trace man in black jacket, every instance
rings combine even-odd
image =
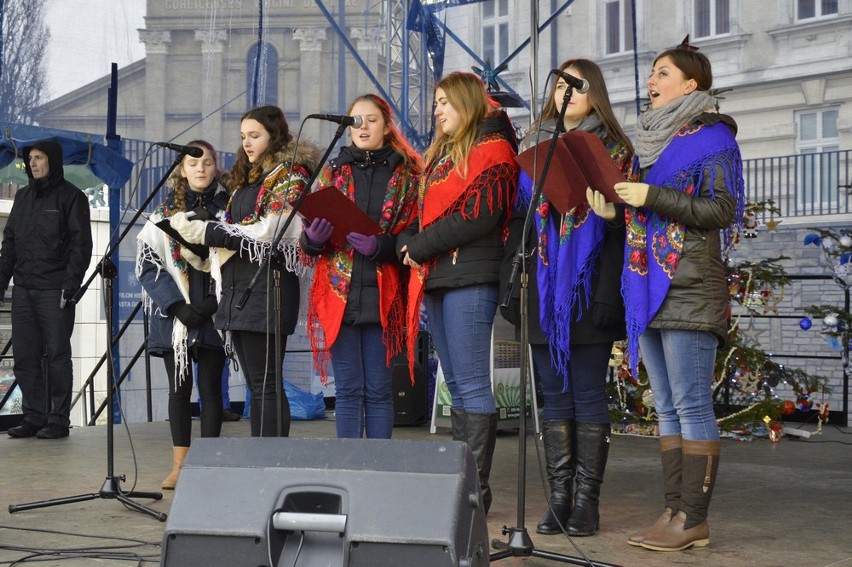
[[[24,420],[19,426],[9,429],[9,436],[19,438],[36,436],[41,439],[68,437],[73,380],[70,339],[74,328],[75,308],[71,300],[79,289],[91,259],[92,241],[89,207],[85,194],[64,178],[62,149],[56,142],[41,141],[23,149],[23,159],[30,184],[17,192],[4,232],[0,257],[0,302],[4,298],[10,279],[14,276],[12,315],[14,373],[22,391]],[[46,355],[47,380],[43,374],[42,359]],[[48,381],[50,396],[47,400]]]

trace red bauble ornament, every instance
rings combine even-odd
[[[794,402],[790,400],[784,400],[782,407],[782,414],[786,416],[791,415],[795,413],[796,407]]]

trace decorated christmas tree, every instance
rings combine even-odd
[[[828,394],[827,378],[777,363],[756,341],[755,317],[776,314],[784,297],[790,278],[781,264],[787,257],[779,256],[756,262],[744,261],[733,263],[729,257],[725,258],[729,295],[728,341],[717,353],[713,387],[713,395],[718,423],[721,429],[740,433],[772,436],[772,432],[780,430],[779,419],[796,411],[812,409],[814,393]],[[653,398],[643,366],[639,364],[639,376],[631,375],[627,361],[623,360],[624,345],[615,345],[612,363],[615,373],[611,393],[611,415],[616,431],[656,434],[656,418],[653,407]],[[836,257],[835,280],[847,286],[852,282],[852,265],[849,261],[852,238],[848,234],[817,230],[810,242],[807,238],[805,244],[822,243],[823,251]],[[832,306],[821,305],[807,308],[806,312],[823,320],[823,335],[839,344],[849,344],[850,315]],[[780,212],[771,200],[747,206],[741,238],[757,238],[757,214],[769,214],[767,230],[775,230],[781,221],[775,218]],[[783,383],[794,393],[795,399],[785,399],[777,392]],[[818,409],[822,423],[829,410],[825,404]],[[799,325],[804,329],[810,325],[803,320]],[[843,367],[848,369],[848,360]]]

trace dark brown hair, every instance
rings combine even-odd
[[[258,179],[264,170],[266,158],[279,152],[287,146],[292,139],[286,119],[283,112],[279,107],[271,105],[252,108],[241,116],[240,123],[248,119],[256,120],[271,135],[267,148],[262,154],[258,155],[254,163],[250,163],[241,143],[237,153],[236,162],[232,168],[227,181],[228,187],[232,190],[248,185],[252,179]]]
[[[698,51],[687,47],[679,46],[667,50],[659,54],[654,60],[653,65],[656,65],[658,61],[664,57],[669,57],[673,63],[684,75],[687,80],[692,79],[696,81],[697,86],[697,90],[705,91],[709,91],[712,85],[713,80],[711,63],[707,57]]]
[[[606,132],[605,141],[609,143],[622,143],[632,154],[633,150],[630,140],[621,127],[615,117],[612,108],[603,74],[598,65],[587,59],[578,58],[567,60],[560,65],[559,69],[564,71],[570,67],[577,69],[589,85],[588,96],[590,106],[600,119],[604,126]],[[539,121],[539,123],[545,120],[557,120],[560,113],[554,99],[554,95],[558,81],[553,81],[548,97],[543,106]]]

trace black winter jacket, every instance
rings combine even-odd
[[[238,251],[222,267],[222,294],[215,321],[216,328],[223,331],[238,330],[275,334],[275,326],[272,276],[264,273],[257,281],[242,309],[235,308],[257,271],[259,264],[240,254],[242,239],[217,228],[220,224],[210,222],[206,228],[205,245]],[[293,335],[298,319],[300,300],[299,277],[281,266],[280,318],[283,335]],[[231,199],[230,212],[235,220],[253,214],[263,178],[254,184],[237,190]]]
[[[30,184],[17,192],[3,235],[2,249],[0,253],[0,299],[4,296],[13,275],[16,285],[29,289],[78,291],[91,260],[93,250],[89,204],[85,194],[78,188],[64,179],[63,154],[60,144],[50,141],[41,141],[23,150],[23,159]],[[29,163],[31,149],[37,149],[48,155],[49,175],[45,178],[34,180]]]
[[[466,214],[457,211],[442,218],[418,233],[420,223],[414,223],[399,236],[397,247],[407,246],[407,252],[414,261],[421,264],[437,257],[437,262],[430,270],[426,285],[426,293],[441,293],[454,289],[483,284],[498,285],[500,269],[504,255],[504,247],[502,229],[512,204],[499,201],[498,194],[508,194],[514,196],[514,190],[506,191],[506,184],[516,185],[518,176],[503,165],[498,165],[491,169],[501,168],[506,171],[485,171],[480,176],[497,179],[486,188],[490,195],[483,195],[480,200],[479,216],[473,217],[475,196],[471,197],[465,207]],[[513,127],[506,113],[501,112],[485,119],[479,126],[478,139],[488,134],[498,133],[517,150],[517,143]],[[491,208],[486,203],[494,203]]]
[[[336,169],[345,164],[351,164],[355,190],[355,203],[374,221],[379,222],[388,185],[394,171],[404,160],[390,145],[372,152],[365,151],[353,146],[344,146],[337,157],[330,162],[331,167]],[[378,248],[374,256],[368,257],[356,252],[353,256],[352,276],[342,322],[347,325],[370,324],[381,324],[381,315],[377,271],[377,263],[399,263],[396,251],[396,236],[392,234],[381,234],[378,238]],[[308,256],[318,256],[324,251],[325,245],[318,246],[310,242],[303,231],[300,240],[300,246]]]

